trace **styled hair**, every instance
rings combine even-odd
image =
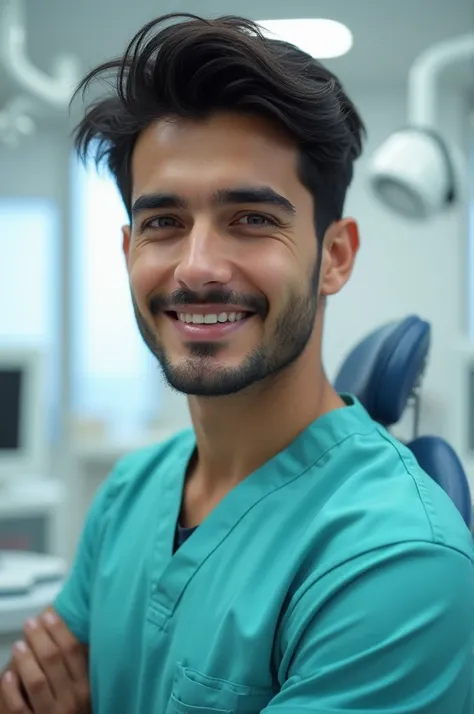
[[[86,75],[76,91],[83,95],[95,80],[105,80],[109,89],[108,95],[92,103],[75,131],[75,147],[82,160],[92,157],[98,166],[104,163],[115,179],[129,216],[131,212],[132,180],[131,159],[137,138],[152,122],[169,117],[204,119],[219,111],[259,115],[283,129],[300,150],[299,178],[314,198],[316,232],[320,241],[331,223],[341,218],[347,189],[353,177],[353,162],[361,154],[365,127],[354,105],[345,93],[338,79],[319,62],[291,44],[265,36],[258,24],[239,16],[226,16],[210,20],[186,13],[170,13],[150,22],[135,35],[122,57],[102,64]]]

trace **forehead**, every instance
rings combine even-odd
[[[152,190],[172,190],[181,193],[192,193],[198,190],[214,190],[223,186],[228,187],[235,183],[269,185],[288,195],[302,188],[298,176],[298,149],[287,135],[269,122],[258,117],[221,113],[202,120],[184,119],[164,119],[151,124],[140,136],[135,147],[132,160],[133,198]]]

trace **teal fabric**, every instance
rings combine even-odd
[[[90,671],[94,714],[297,714],[305,711],[314,714],[472,714],[474,710],[474,569],[471,536],[454,506],[434,482],[422,472],[410,452],[373,421],[357,401],[348,399],[349,406],[329,413],[310,425],[291,445],[233,489],[174,555],[173,547],[187,465],[196,447],[192,431],[182,432],[168,442],[127,456],[101,487],[90,510],[73,569],[54,606],[73,632],[90,647]]]

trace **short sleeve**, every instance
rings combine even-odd
[[[90,595],[94,577],[95,562],[98,554],[105,515],[111,498],[112,491],[111,482],[113,474],[99,486],[87,515],[84,527],[79,542],[72,568],[58,596],[53,604],[54,608],[77,639],[85,644],[89,642]]]
[[[280,691],[264,711],[269,714],[296,714],[301,711],[316,714],[448,714],[472,714],[474,710],[473,676],[474,668],[474,567],[467,555],[447,547],[427,542],[392,545],[361,555],[329,572],[296,594],[282,622],[278,644]]]

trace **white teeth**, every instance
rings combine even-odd
[[[180,321],[188,324],[190,323],[197,324],[211,324],[231,322],[242,320],[247,314],[243,312],[237,312],[227,313],[223,312],[218,314],[198,314],[178,313],[177,316]]]

